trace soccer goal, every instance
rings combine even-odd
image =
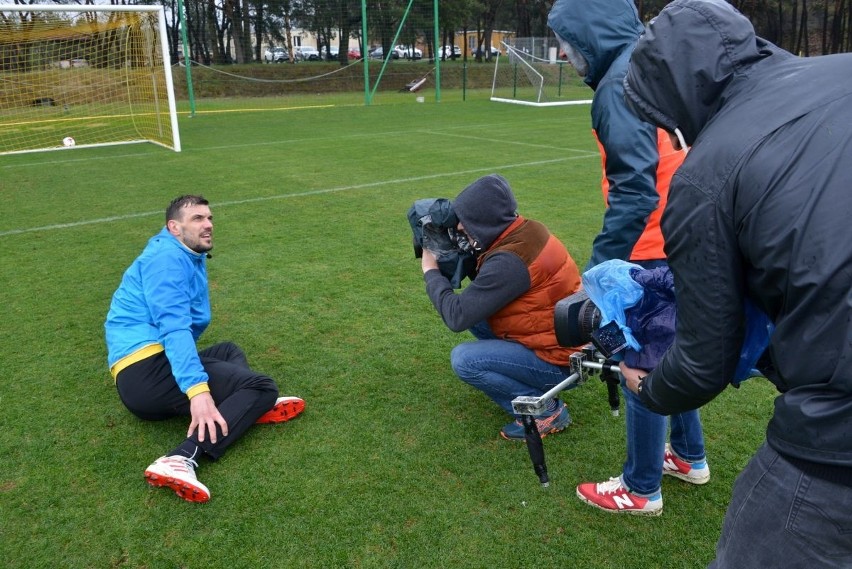
[[[159,6],[59,5],[0,5],[0,154],[144,142],[152,142],[180,152],[180,143],[163,8]]]
[[[516,40],[512,45],[502,42],[506,56],[498,56],[495,65],[491,96],[491,101],[542,107],[546,106],[588,104],[591,100],[577,97],[577,89],[572,87],[572,83],[576,83],[576,76],[571,65],[557,58],[556,48]]]

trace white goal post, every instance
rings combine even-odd
[[[163,6],[61,5],[0,5],[0,154],[27,152],[145,142],[152,142],[177,151],[181,149]]]
[[[556,51],[551,52],[552,58],[537,57],[536,52],[541,50],[541,46],[531,48],[527,46],[513,45],[502,42],[506,55],[497,57],[492,85],[491,101],[539,107],[585,104],[589,104],[592,100],[572,98],[566,94],[567,79],[575,74],[571,65],[556,59]]]

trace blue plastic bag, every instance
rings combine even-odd
[[[673,276],[668,266],[651,269],[645,269],[638,265],[620,260],[610,260],[595,266],[584,273],[582,279],[586,292],[601,312],[601,327],[613,320],[619,325],[630,347],[613,359],[624,361],[629,367],[648,370],[654,369],[674,341],[677,317]],[[744,380],[756,375],[754,367],[768,345],[774,326],[766,315],[747,298],[744,305],[745,315],[745,333],[738,363],[731,383],[736,386]]]
[[[640,345],[627,325],[626,310],[639,302],[644,294],[644,289],[630,275],[631,270],[642,270],[641,266],[620,260],[610,260],[599,264],[584,272],[582,276],[583,287],[589,297],[601,312],[601,327],[613,321],[619,326],[630,348],[640,350]]]

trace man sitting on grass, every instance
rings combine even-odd
[[[166,212],[166,226],[150,239],[146,247],[124,274],[120,286],[114,294],[105,324],[109,366],[122,402],[136,416],[145,420],[161,420],[176,416],[191,416],[186,440],[145,469],[145,477],[151,485],[172,488],[180,497],[193,502],[207,502],[211,496],[208,488],[197,480],[195,472],[201,453],[215,460],[253,424],[283,422],[298,415],[304,410],[304,401],[296,397],[278,397],[278,388],[272,379],[250,369],[242,349],[227,341],[197,352],[196,342],[211,320],[206,261],[212,248],[212,216],[207,200],[200,196],[187,195],[173,199]]]

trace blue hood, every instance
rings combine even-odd
[[[589,69],[583,81],[595,89],[612,64],[625,49],[632,49],[644,29],[632,0],[557,0],[550,11],[548,18],[548,26],[560,37],[569,43],[581,53],[588,63]]]

